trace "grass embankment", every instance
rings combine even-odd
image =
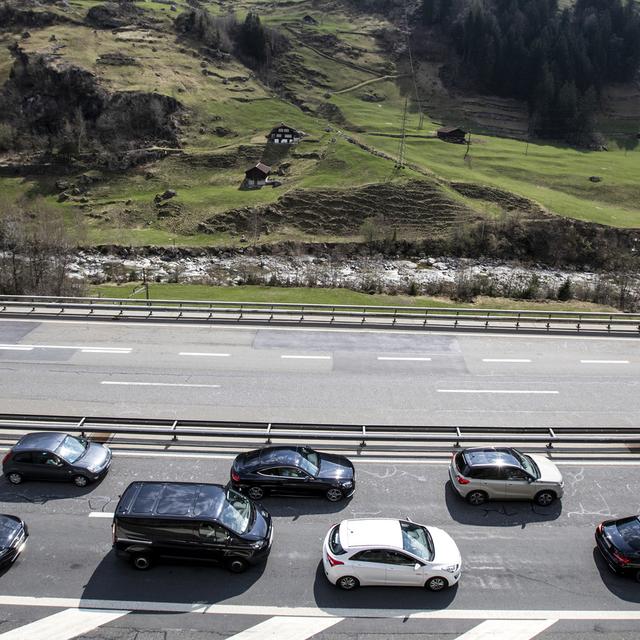
[[[135,245],[154,244],[187,246],[238,245],[238,235],[203,233],[198,224],[225,210],[272,203],[291,189],[349,189],[371,183],[420,178],[421,174],[494,186],[534,200],[555,214],[622,227],[640,227],[640,191],[637,184],[640,148],[628,152],[611,145],[609,152],[585,152],[557,145],[521,142],[504,138],[474,135],[469,160],[464,161],[465,147],[444,143],[433,136],[439,124],[426,118],[423,129],[417,130],[417,113],[409,113],[405,162],[419,169],[394,172],[394,161],[371,154],[346,141],[341,131],[392,157],[396,157],[406,94],[399,88],[410,86],[407,80],[384,80],[342,93],[335,93],[396,71],[373,34],[388,25],[383,17],[351,14],[332,7],[330,14],[317,10],[309,1],[263,3],[256,0],[239,0],[208,5],[208,10],[223,14],[232,7],[241,20],[248,9],[257,9],[265,23],[280,27],[293,44],[280,72],[304,110],[279,97],[238,61],[207,63],[172,33],[171,21],[177,14],[164,4],[145,0],[137,5],[165,18],[167,34],[153,30],[108,31],[67,24],[30,30],[31,38],[20,42],[29,51],[51,51],[53,34],[63,58],[91,70],[110,91],[126,90],[157,91],[177,98],[189,109],[189,121],[182,125],[182,145],[187,157],[173,157],[122,174],[103,172],[87,194],[90,203],[56,202],[55,177],[37,177],[22,179],[0,178],[0,191],[16,198],[44,194],[53,205],[67,211],[83,206],[89,242]],[[214,153],[236,155],[240,146],[255,150],[255,160],[261,157],[267,131],[281,120],[305,131],[309,137],[281,160],[292,163],[281,187],[248,192],[238,189],[252,154],[243,153],[232,166],[216,166],[196,158]],[[176,190],[180,212],[162,217],[153,204],[153,196],[169,188]],[[324,241],[294,228],[276,229],[262,241],[295,240]],[[102,54],[116,51],[135,58],[137,65],[115,66],[97,63]],[[476,201],[448,194],[485,215],[500,214],[500,203]],[[341,125],[313,113],[324,103],[337,106],[347,121]],[[92,0],[71,0],[72,14],[80,21],[89,7],[99,3]],[[12,58],[4,46],[0,52],[0,81],[7,79]],[[382,102],[364,101],[362,96],[372,91],[382,97]],[[336,45],[323,45],[319,38],[329,35],[338,37]],[[318,24],[303,24],[305,15],[311,15]],[[601,176],[602,182],[590,183],[589,176]],[[216,127],[227,129],[227,136],[216,133]],[[6,35],[0,44],[7,44],[15,38]],[[187,6],[186,0],[178,0],[179,10]],[[354,69],[355,64],[373,71]]]
[[[617,311],[613,308],[584,302],[572,301],[566,303],[526,301],[498,298],[479,297],[474,303],[456,302],[449,299],[420,296],[395,296],[380,294],[369,294],[343,289],[290,287],[286,288],[248,285],[231,287],[184,284],[171,284],[153,283],[148,285],[150,299],[163,300],[177,300],[280,303],[343,305],[360,306],[364,305],[471,308],[486,309],[508,309],[547,311]],[[144,289],[133,295],[134,290],[140,289],[141,283],[129,283],[121,285],[98,285],[91,287],[89,295],[114,298],[145,299]]]

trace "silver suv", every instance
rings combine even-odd
[[[543,456],[525,454],[513,448],[484,447],[466,449],[454,454],[452,458],[449,473],[453,488],[472,505],[480,505],[490,499],[507,500],[532,500],[538,505],[547,506],[563,495],[564,484],[560,471],[550,460]]]

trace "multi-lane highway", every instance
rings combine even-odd
[[[333,330],[228,328],[104,323],[0,321],[0,400],[5,412],[117,415],[242,420],[400,424],[563,425],[636,425],[640,407],[640,343],[637,339],[467,335]]]
[[[102,483],[84,488],[30,482],[15,488],[0,478],[0,511],[23,516],[32,530],[27,550],[18,563],[0,577],[0,640],[73,638],[151,640],[268,639],[313,640],[408,638],[479,640],[634,639],[640,635],[640,587],[632,581],[612,575],[594,550],[593,528],[604,519],[640,512],[639,465],[633,461],[560,464],[567,484],[562,502],[544,509],[523,503],[496,503],[479,509],[466,505],[447,486],[447,467],[439,461],[357,460],[358,488],[352,501],[335,505],[319,500],[266,499],[265,504],[275,518],[274,546],[267,564],[238,576],[213,567],[165,564],[140,574],[111,554],[110,514],[127,483],[141,479],[228,481],[230,459],[200,454],[117,451],[111,471]],[[0,321],[0,402],[6,412],[161,416],[188,418],[362,422],[391,424],[634,425],[639,407],[640,342],[634,340],[263,329]],[[402,516],[444,528],[456,539],[463,556],[463,576],[458,587],[435,595],[419,589],[371,588],[345,594],[327,583],[320,566],[321,541],[329,526],[345,517]]]

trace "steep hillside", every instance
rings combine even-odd
[[[582,152],[564,146],[516,139],[526,130],[522,106],[514,101],[456,92],[441,78],[447,51],[434,39],[431,56],[416,65],[424,115],[420,123],[404,37],[396,24],[380,14],[359,11],[348,2],[303,0],[189,2],[147,1],[105,3],[86,0],[55,1],[0,1],[0,189],[9,200],[43,197],[71,218],[80,211],[93,243],[212,245],[238,245],[257,233],[263,241],[349,239],[365,237],[373,225],[386,225],[399,238],[412,239],[447,233],[468,221],[515,211],[531,219],[551,213],[623,227],[640,227],[637,179],[638,149],[610,144],[608,152]],[[605,131],[633,130],[636,113],[635,88],[626,85],[610,88]],[[263,61],[241,44],[246,13],[255,10],[277,44]],[[268,132],[282,121],[305,133],[300,144],[291,147],[265,144]],[[260,161],[271,166],[271,184],[255,191],[242,188],[245,169]],[[470,148],[437,140],[436,129],[442,125],[465,125],[473,131]],[[194,9],[202,6],[216,26],[214,32],[176,26],[176,18]],[[406,124],[403,167],[397,167],[406,104]]]

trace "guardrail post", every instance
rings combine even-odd
[[[556,438],[556,435],[554,431],[551,427],[549,427],[549,431],[551,438]],[[545,446],[549,449],[553,448],[553,444],[551,440],[550,440],[548,444]]]
[[[270,422],[267,426],[266,435],[267,435],[266,444],[271,444],[272,441],[271,440],[270,435],[272,427],[272,425]]]
[[[459,427],[456,427],[456,431],[457,439],[455,443],[454,444],[454,448],[460,448],[459,438],[460,439],[462,435],[462,434]]]
[[[334,323],[335,319],[335,305],[331,310],[331,318],[329,323],[332,324]]]
[[[78,429],[81,429],[81,437],[85,437],[85,431],[83,427],[84,423],[85,423],[86,417],[83,417],[79,422],[77,426]]]
[[[177,437],[176,429],[177,429],[178,420],[174,420],[174,421],[171,428],[173,433],[172,441],[177,441],[178,438]]]
[[[362,438],[363,438],[360,444],[361,447],[366,447],[366,426],[364,425],[362,425]]]

